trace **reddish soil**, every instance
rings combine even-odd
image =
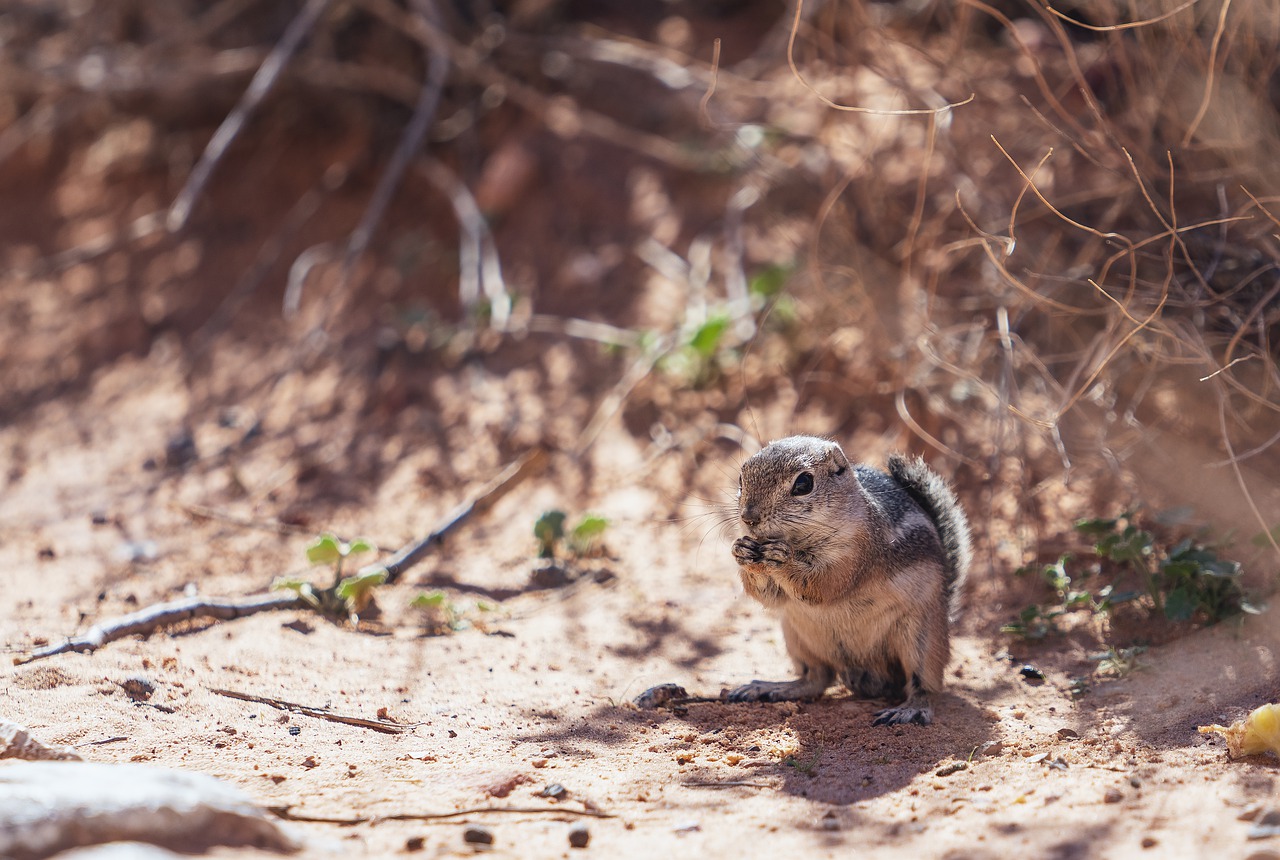
[[[1027,166],[1054,145],[1062,198],[1099,172],[1129,180],[1119,149],[1091,162],[1058,139],[1034,75],[1040,74],[990,20],[935,13],[866,31],[880,3],[848,19],[831,3],[807,25],[798,50],[815,83],[844,99],[935,106],[980,89],[972,111],[934,119],[835,114],[796,81],[784,59],[789,17],[780,4],[687,2],[661,21],[621,3],[513,3],[510,36],[491,64],[457,65],[430,149],[481,201],[520,313],[552,316],[545,328],[488,329],[484,308],[461,309],[459,228],[425,160],[409,171],[370,249],[345,282],[335,262],[312,271],[295,314],[281,313],[291,263],[308,248],[349,237],[408,115],[366,93],[329,92],[324,61],[356,57],[416,98],[418,43],[345,6],[226,156],[184,233],[120,237],[133,220],[167,208],[256,64],[191,84],[199,99],[159,91],[99,102],[79,91],[49,123],[17,123],[43,104],[38,86],[0,103],[0,189],[0,581],[11,612],[0,613],[0,646],[15,661],[98,622],[185,595],[247,597],[287,574],[327,586],[328,570],[306,566],[304,548],[320,532],[373,539],[385,553],[427,533],[461,501],[535,444],[554,450],[545,472],[521,483],[377,597],[357,626],[299,609],[189,625],[0,670],[0,715],[98,762],[143,762],[210,773],[293,815],[362,823],[294,822],[307,856],[469,855],[465,827],[487,827],[497,856],[905,856],[985,858],[1280,857],[1280,841],[1249,843],[1250,819],[1280,804],[1280,765],[1271,757],[1233,761],[1197,725],[1228,722],[1280,695],[1280,627],[1273,612],[1207,627],[1156,625],[1142,612],[1026,643],[999,630],[1045,590],[1013,570],[1072,549],[1074,517],[1115,515],[1135,502],[1192,503],[1243,539],[1258,532],[1239,487],[1250,482],[1265,513],[1278,510],[1276,456],[1249,458],[1242,477],[1191,465],[1226,458],[1200,378],[1216,367],[1129,322],[1158,315],[1167,295],[1131,311],[1089,285],[1113,221],[1080,238],[1038,204],[989,141],[998,132]],[[630,699],[655,683],[676,682],[699,695],[790,672],[775,620],[742,595],[729,549],[736,468],[751,441],[792,432],[829,434],[873,464],[898,447],[923,452],[954,481],[975,525],[978,559],[933,726],[872,727],[875,704],[837,696],[806,704],[691,704],[681,710],[636,710]],[[758,323],[699,374],[668,365],[625,386],[640,350],[606,348],[565,328],[568,317],[674,338],[732,277],[771,265],[786,274],[785,301],[735,322]],[[535,577],[534,520],[547,509],[606,515],[605,550],[558,583]],[[1234,399],[1242,452],[1274,432],[1265,338],[1224,376],[1261,393]],[[1056,297],[1047,311],[993,276],[975,235],[1008,230],[1022,205],[1016,271]],[[1087,375],[1073,355],[1108,355],[1057,429],[1074,459],[1066,485],[1055,437],[1015,423],[997,387],[1032,417],[1051,414]],[[219,688],[412,725],[391,735],[215,694]],[[1187,232],[1224,278],[1267,272],[1245,242]],[[196,69],[244,61],[241,32],[284,13],[265,5],[219,34]],[[1214,358],[1270,287],[1248,276],[1213,332]],[[1215,152],[1205,148],[1200,204],[1175,223],[1226,218]],[[1098,647],[1157,642],[1122,676],[1099,674]],[[1275,557],[1240,546],[1258,594],[1275,585]],[[1047,48],[1050,22],[1019,19],[1052,74],[1068,64]],[[37,15],[52,81],[71,48]],[[1158,210],[1131,231],[1147,250],[1171,244]],[[712,37],[725,37],[724,72],[705,116]],[[729,203],[745,188],[761,196],[735,239]],[[1113,73],[1091,35],[1081,49],[1102,83]],[[697,71],[692,83],[668,85],[656,58]],[[533,29],[577,9],[605,10],[588,23]],[[446,605],[434,613],[409,606],[416,595],[441,591]],[[156,689],[136,702],[121,684],[140,674]],[[1126,209],[1085,189],[1090,214]],[[1172,263],[1143,275],[1142,287],[1173,281]],[[1169,318],[1219,320],[1187,302]],[[1246,228],[1270,243],[1271,224],[1255,212]],[[585,852],[569,846],[576,825],[590,829]],[[894,95],[916,77],[927,99]],[[1139,191],[1127,187],[1128,210],[1147,213]],[[1163,148],[1149,173],[1165,183]]]

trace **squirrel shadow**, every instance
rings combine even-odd
[[[929,725],[872,726],[873,715],[884,706],[884,702],[837,695],[800,703],[691,704],[683,715],[671,713],[668,719],[681,720],[703,733],[732,733],[746,754],[756,759],[751,764],[755,775],[781,780],[778,790],[816,802],[843,806],[901,790],[922,774],[952,768],[952,774],[992,737],[992,725],[983,710],[959,696],[944,692],[935,698],[935,720]]]

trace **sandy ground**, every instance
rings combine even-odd
[[[0,715],[25,724],[45,741],[76,745],[90,761],[149,763],[206,772],[238,785],[264,804],[315,817],[384,819],[359,824],[293,823],[308,855],[472,854],[464,830],[483,825],[498,856],[779,856],[1090,857],[1275,857],[1280,844],[1247,841],[1251,815],[1280,804],[1280,764],[1267,757],[1228,762],[1221,743],[1198,736],[1196,725],[1227,721],[1280,696],[1280,633],[1273,614],[1222,624],[1144,653],[1143,668],[1116,680],[1095,680],[1088,696],[1072,701],[1069,678],[1090,671],[1086,653],[1060,639],[1031,649],[995,632],[1016,607],[999,603],[1000,583],[981,560],[943,699],[932,727],[872,728],[875,705],[838,696],[810,704],[695,704],[680,712],[636,710],[628,701],[649,685],[672,680],[707,695],[754,677],[785,677],[788,667],[775,622],[740,593],[729,551],[707,506],[688,508],[628,434],[611,428],[593,450],[590,483],[559,459],[377,598],[382,614],[357,630],[294,610],[116,642],[88,655],[72,654],[0,669]],[[0,616],[0,641],[14,659],[100,620],[187,593],[238,597],[263,590],[276,574],[299,571],[309,534],[326,528],[394,547],[428,530],[469,488],[423,485],[424,451],[401,451],[363,499],[330,499],[307,510],[306,532],[275,533],[271,497],[252,503],[230,494],[225,460],[166,468],[163,448],[186,395],[161,351],[98,372],[81,396],[48,400],[0,431],[0,457],[8,483],[0,500],[0,578],[10,611]],[[608,515],[607,554],[566,587],[531,588],[533,517],[552,505]],[[330,708],[336,712],[415,724],[407,733],[388,735],[216,695],[214,687]],[[466,624],[451,634],[433,636],[411,597],[439,587]],[[269,439],[234,464],[238,476],[265,486],[279,467]],[[149,702],[132,701],[120,683],[141,674],[157,687]],[[383,816],[471,811],[436,821],[385,820]],[[1027,660],[1045,671],[1047,682],[1033,687],[1019,672]],[[586,850],[570,848],[569,830],[584,824],[590,832]],[[193,515],[195,503],[259,524]],[[205,451],[220,430],[212,425],[192,428]],[[733,458],[709,466],[731,477]]]

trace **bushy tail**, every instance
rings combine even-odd
[[[961,591],[972,559],[972,551],[968,521],[955,494],[944,479],[928,467],[922,459],[896,454],[890,457],[887,464],[888,472],[926,512],[936,525],[946,558],[947,568],[944,587],[951,620],[955,620],[959,615]]]

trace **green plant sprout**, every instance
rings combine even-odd
[[[562,545],[571,559],[583,559],[599,553],[603,544],[603,536],[609,524],[608,519],[598,514],[589,513],[582,516],[571,528],[566,531],[567,515],[562,511],[553,509],[545,512],[535,521],[533,531],[538,547],[538,558],[553,559],[560,556]]]
[[[435,634],[456,632],[472,625],[465,612],[440,589],[416,595],[409,603],[410,607],[422,611],[429,632]],[[486,600],[476,600],[474,606],[476,612],[487,613],[496,610],[497,605]],[[483,626],[476,620],[475,626]]]
[[[304,602],[321,612],[334,615],[344,615],[354,624],[359,623],[359,615],[371,601],[375,589],[386,582],[388,575],[387,569],[381,567],[364,569],[351,576],[343,577],[342,572],[345,561],[353,555],[376,551],[376,545],[364,539],[356,539],[346,543],[329,532],[316,538],[305,550],[307,561],[317,565],[331,565],[334,570],[333,585],[326,589],[316,589],[311,582],[300,578],[278,578],[271,586],[273,590],[287,589],[295,591]]]

